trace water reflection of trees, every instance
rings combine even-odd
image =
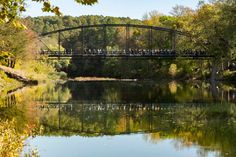
[[[131,102],[140,102],[144,103],[161,102],[213,102],[219,101],[223,102],[227,101],[228,102],[236,102],[236,90],[230,89],[225,89],[218,87],[218,94],[217,99],[212,96],[211,88],[209,84],[204,82],[198,82],[186,84],[184,83],[178,83],[174,81],[169,83],[142,82],[81,82],[68,82],[62,86],[69,89],[72,95],[71,100],[94,101],[113,102],[117,103],[118,102],[124,102],[122,103]]]
[[[179,146],[186,147],[194,145],[199,145],[205,150],[217,150],[221,151],[223,157],[226,152],[230,156],[235,156],[236,152],[234,148],[236,144],[236,139],[231,137],[236,137],[236,108],[235,104],[149,104],[145,105],[141,104],[96,104],[75,104],[66,106],[65,103],[60,109],[55,107],[39,109],[42,115],[40,122],[45,128],[45,135],[62,136],[69,136],[73,135],[90,136],[115,135],[135,133],[147,133],[143,136],[149,141],[154,143],[157,141],[164,139],[175,139],[181,143]]]
[[[24,130],[26,124],[34,124],[37,120],[45,129],[44,135],[49,135],[69,136],[73,135],[90,136],[115,135],[137,133],[147,133],[143,135],[147,141],[155,143],[163,139],[175,139],[178,141],[177,146],[181,148],[196,145],[202,146],[203,153],[208,150],[217,150],[221,152],[222,156],[235,156],[236,152],[234,148],[236,141],[234,137],[236,137],[236,107],[234,103],[225,103],[234,100],[234,90],[219,90],[219,99],[218,103],[211,103],[216,101],[211,96],[209,85],[203,83],[192,85],[179,84],[175,82],[167,84],[144,83],[136,82],[129,83],[121,82],[99,83],[95,82],[87,83],[69,83],[61,85],[52,85],[36,87],[32,87],[19,93],[16,93],[0,98],[0,115],[1,119],[18,119],[16,125],[20,130]]]
[[[57,87],[54,85],[50,85],[48,86],[43,86],[23,88],[19,90],[8,92],[1,93],[0,98],[0,156],[9,157],[15,156],[13,157],[21,156],[21,152],[24,146],[24,141],[27,137],[32,136],[41,132],[41,128],[35,113],[35,106],[38,103],[34,100],[47,100],[45,99],[54,100],[68,100],[70,97],[70,93],[68,90]],[[29,156],[33,156],[33,152],[24,152]],[[50,91],[55,94],[48,96]]]

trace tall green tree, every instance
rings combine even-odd
[[[235,8],[236,2],[231,0],[216,0],[211,3],[207,4],[202,4],[196,11],[193,16],[193,20],[188,24],[191,25],[191,33],[194,40],[195,46],[200,46],[204,48],[208,52],[214,55],[216,57],[212,61],[212,65],[211,82],[216,78],[217,66],[224,60],[229,60],[233,58],[232,51],[235,51],[235,37],[236,39],[235,24]]]

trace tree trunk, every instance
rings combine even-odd
[[[217,71],[218,69],[216,63],[212,63],[211,74],[210,81],[212,82],[216,81],[217,77]]]
[[[212,64],[211,75],[210,80],[211,86],[211,90],[213,98],[216,99],[218,96],[217,83],[216,78],[217,80],[217,74],[218,68],[216,62],[213,61]]]

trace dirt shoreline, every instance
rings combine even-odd
[[[68,81],[79,81],[83,82],[90,81],[137,81],[137,79],[122,79],[114,78],[100,77],[77,77],[73,79],[68,79]]]

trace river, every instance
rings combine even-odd
[[[236,91],[234,87],[223,85],[217,87],[217,93],[212,94],[210,84],[203,82],[188,83],[174,82],[159,82],[161,83],[146,81],[127,82],[117,81],[95,81],[87,82],[70,81],[63,83],[42,85],[38,86],[28,87],[1,97],[0,103],[2,107],[0,109],[0,115],[1,119],[9,119],[13,117],[16,119],[19,130],[24,130],[25,125],[40,127],[42,131],[38,132],[33,136],[28,137],[24,143],[24,148],[21,156],[33,149],[37,150],[40,157],[96,157],[119,157],[123,156],[136,157],[230,157],[236,157]]]

